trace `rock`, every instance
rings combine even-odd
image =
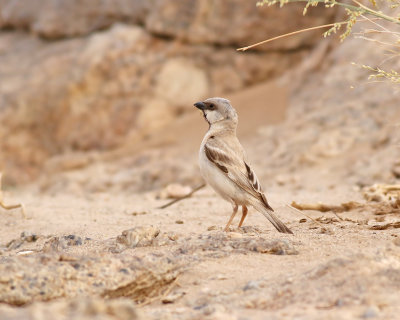
[[[366,319],[376,318],[379,314],[379,309],[375,306],[369,306],[361,316],[361,318]]]
[[[127,68],[123,60],[128,59],[128,52],[134,48],[137,55],[148,38],[139,28],[116,26],[107,32],[81,39],[60,42],[46,43],[37,39],[31,41],[28,36],[9,36],[14,39],[9,39],[0,33],[0,46],[6,42],[7,48],[2,57],[0,72],[0,79],[8,79],[7,83],[0,81],[0,120],[0,135],[2,143],[0,148],[6,151],[0,155],[0,163],[4,164],[5,158],[12,155],[19,160],[5,166],[10,178],[20,165],[25,166],[24,176],[19,175],[22,180],[35,174],[35,168],[51,155],[63,153],[64,149],[86,150],[115,146],[117,141],[128,134],[140,109],[123,91],[138,95],[137,91],[131,89],[131,85],[139,88],[140,84],[127,81],[144,81],[144,77],[140,78],[132,77],[141,68]],[[35,54],[24,57],[16,57],[12,51],[20,45],[30,47]],[[9,77],[8,67],[14,69],[13,78]],[[28,70],[25,64],[36,66]],[[55,80],[49,85],[48,76]],[[38,90],[35,86],[42,87],[43,91]],[[114,63],[121,64],[118,69]],[[20,117],[15,114],[26,114]],[[38,128],[32,131],[33,127]]]
[[[262,232],[260,228],[256,226],[242,226],[240,230],[244,233],[250,235],[260,234]]]
[[[243,88],[278,75],[301,59],[308,51],[309,46],[320,39],[306,34],[273,44],[278,50],[238,54],[235,49],[238,44],[247,44],[254,40],[300,28],[304,25],[323,23],[332,20],[335,10],[321,12],[318,8],[309,15],[299,18],[296,4],[282,10],[275,8],[256,8],[254,3],[242,0],[215,3],[199,1],[143,0],[88,0],[83,3],[77,0],[34,0],[27,2],[20,0],[1,0],[0,27],[27,30],[40,36],[40,38],[25,32],[0,32],[0,167],[6,171],[7,184],[18,184],[37,178],[49,158],[73,152],[78,156],[49,164],[47,169],[52,173],[64,170],[73,170],[86,166],[98,158],[81,156],[89,150],[92,154],[141,141],[150,133],[172,122],[196,101],[205,97]],[[96,182],[97,190],[104,191],[106,185]],[[42,38],[57,40],[44,42]]]
[[[64,251],[68,249],[69,247],[80,246],[85,242],[91,241],[89,240],[91,239],[86,239],[85,241],[79,236],[74,235],[70,234],[72,235],[62,236],[53,236],[48,239],[44,244],[42,250],[44,252],[60,251]]]
[[[176,199],[181,198],[187,195],[192,191],[191,187],[178,184],[169,184],[168,186],[163,189],[160,193],[160,198],[163,199],[171,198],[172,199]]]
[[[181,59],[170,59],[161,69],[157,79],[156,92],[158,96],[164,99],[168,104],[177,106],[181,108],[193,104],[194,98],[205,98],[210,91],[209,84],[205,70],[195,66],[195,65],[191,60],[179,58]]]
[[[159,246],[172,245],[176,243],[179,239],[179,235],[171,232],[164,232],[160,234],[153,240],[152,245],[157,247]]]
[[[226,320],[236,319],[229,316],[228,315],[226,312],[226,307],[221,304],[208,304],[202,308],[202,313],[206,316],[211,316],[211,319],[228,319]]]
[[[138,116],[137,123],[138,128],[142,131],[143,134],[147,134],[161,128],[172,121],[176,116],[176,111],[174,108],[174,103],[168,103],[166,99],[155,98],[150,100],[139,114]]]
[[[39,236],[33,233],[24,231],[24,232],[21,233],[20,238],[11,240],[11,241],[6,244],[6,248],[9,250],[12,250],[20,248],[24,243],[36,242],[38,240]]]
[[[255,3],[242,0],[232,0],[214,3],[198,0],[194,1],[188,0],[177,2],[170,0],[155,0],[151,1],[141,0],[132,1],[128,0],[88,0],[83,3],[78,0],[32,0],[27,3],[22,0],[3,0],[0,15],[0,27],[10,27],[16,29],[27,29],[45,38],[55,39],[86,35],[94,31],[104,29],[116,22],[123,22],[133,24],[145,24],[146,29],[155,34],[184,40],[194,44],[214,44],[228,46],[247,45],[268,38],[312,25],[320,25],[331,21],[337,10],[326,11],[321,8],[311,8],[306,16],[298,20],[299,12],[304,8],[302,4],[293,4],[282,9],[277,6],[257,8]],[[315,43],[317,37],[313,37],[313,33],[309,33],[273,43],[268,48],[290,49],[306,46]],[[225,32],[228,25],[230,32]]]
[[[167,234],[168,238],[172,241],[177,241],[179,239],[179,235],[178,235],[174,233],[169,233]]]
[[[198,48],[183,44],[178,48],[171,42],[153,37],[140,27],[116,25],[108,30],[82,38],[48,43],[22,34],[0,34],[0,48],[4,47],[0,62],[0,117],[0,150],[0,165],[7,173],[8,183],[24,182],[38,176],[40,170],[44,167],[51,173],[82,168],[99,159],[97,151],[115,148],[129,141],[134,142],[172,122],[178,115],[195,101],[228,89],[230,82],[213,81],[209,74],[219,72],[224,73],[227,65],[242,77],[241,85],[245,86],[279,73],[276,63],[264,63],[261,56],[251,53],[239,57],[233,48],[217,50],[211,47]],[[291,57],[280,58],[279,69],[287,68]],[[265,61],[273,61],[277,53],[265,53]],[[43,165],[51,156],[57,156],[59,160]],[[28,54],[21,51],[13,52],[20,47],[29,47]],[[72,150],[76,155],[66,157],[61,156]],[[97,181],[94,186],[105,186]],[[87,157],[83,154],[92,151]],[[232,76],[226,74],[227,80]],[[49,82],[50,75],[53,80]]]
[[[257,281],[251,280],[253,281],[249,281],[243,288],[243,291],[259,289],[260,288],[260,284],[259,281]]]
[[[185,292],[176,292],[168,295],[161,300],[163,302],[161,303],[168,304],[173,303],[185,295]]]
[[[242,245],[246,248],[261,253],[266,253],[280,255],[295,255],[299,253],[292,244],[287,241],[283,240],[267,241],[263,239],[259,239],[254,241],[250,241]]]
[[[239,239],[243,238],[243,235],[241,233],[235,232],[229,232],[229,235],[228,233],[229,238],[234,239]]]
[[[127,248],[134,248],[138,246],[147,246],[151,245],[153,240],[160,234],[160,230],[151,226],[149,227],[137,227],[127,230],[123,231],[121,235],[118,236],[116,240],[117,244],[120,244]]]
[[[45,38],[54,39],[86,35],[96,30],[100,30],[109,27],[115,22],[122,21],[139,24],[143,22],[151,3],[145,0],[111,0],[107,1],[93,0],[87,0],[84,2],[77,0],[32,0],[28,2],[21,0],[3,0],[0,15],[0,26],[7,27],[27,29]]]
[[[333,235],[334,233],[334,232],[331,228],[327,227],[321,227],[320,231],[318,232],[321,234]]]
[[[111,298],[129,297],[134,301],[140,302],[163,293],[165,289],[177,276],[180,272],[180,265],[175,258],[161,255],[156,256],[150,255],[144,256],[120,255],[116,256],[111,254],[102,253],[102,254],[79,256],[70,256],[66,259],[62,259],[56,254],[46,254],[21,256],[2,259],[0,265],[0,302],[18,306],[38,301],[47,301],[62,297],[67,298],[73,298],[79,296],[87,296]]]
[[[82,238],[78,236],[72,235],[73,234],[66,236],[63,237],[63,239],[67,241],[66,242],[68,246],[75,246],[82,245]]]
[[[237,238],[230,238],[229,233],[223,232],[216,232],[214,233],[208,233],[198,236],[200,237],[196,241],[183,243],[178,250],[178,252],[189,254],[199,251],[207,256],[211,256],[220,257],[233,253],[242,253],[253,252],[269,254],[284,255],[296,255],[298,252],[294,245],[287,241],[283,240],[267,240],[262,238],[244,237],[244,236]]]
[[[38,302],[26,307],[18,308],[13,308],[6,306],[0,306],[0,315],[1,319],[6,320],[18,319],[47,320],[56,319],[54,318],[69,320],[87,320],[95,318],[100,318],[106,320],[134,320],[139,319],[136,309],[135,303],[129,299],[124,299],[108,300],[99,298],[87,297],[82,298],[61,300],[48,303]]]
[[[170,0],[160,0],[155,2],[154,9],[150,11],[146,20],[146,28],[153,33],[165,36],[172,37],[195,44],[214,44],[222,46],[245,46],[269,38],[313,25],[318,25],[326,23],[334,18],[335,10],[328,12],[322,8],[314,8],[305,16],[298,20],[297,17],[304,6],[300,4],[292,4],[281,9],[277,6],[258,8],[253,1],[234,0],[211,2],[196,0],[198,1],[185,0],[178,3]],[[317,39],[310,33],[288,38],[284,41],[277,41],[261,49],[287,49],[310,45]],[[281,21],[287,22],[282,25]]]

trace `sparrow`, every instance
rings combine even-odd
[[[279,232],[293,234],[291,230],[273,214],[274,211],[269,204],[255,173],[247,162],[244,150],[236,135],[236,131],[238,123],[238,116],[236,111],[231,105],[229,100],[217,97],[215,98],[210,98],[194,104],[195,107],[201,110],[206,121],[210,126],[202,141],[199,152],[199,165],[201,173],[208,184],[223,198],[231,203],[233,207],[233,211],[224,231],[228,231],[231,224],[238,210],[239,206],[242,206],[242,216],[238,226],[241,227],[247,215],[249,206],[253,207],[267,218]]]

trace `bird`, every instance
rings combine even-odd
[[[254,208],[265,216],[279,232],[284,233],[293,234],[293,232],[281,221],[273,214],[274,210],[269,204],[256,175],[248,163],[244,150],[236,135],[236,131],[238,124],[238,116],[236,111],[232,106],[228,99],[217,97],[194,103],[195,107],[202,111],[204,117],[209,126],[209,128],[202,141],[199,152],[199,165],[201,174],[208,184],[224,199],[230,202],[233,207],[233,211],[224,231],[228,231],[231,224],[238,210],[239,206],[242,206],[242,215],[238,227],[241,227],[247,215],[249,206]]]

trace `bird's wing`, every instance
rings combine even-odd
[[[209,138],[203,147],[208,160],[216,166],[234,183],[240,188],[263,203],[267,209],[273,211],[273,210],[268,203],[256,175],[249,165],[245,162],[243,149],[237,139],[227,139]]]

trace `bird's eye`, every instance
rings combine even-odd
[[[210,104],[209,107],[210,110],[214,110],[215,109],[215,105],[214,104]]]

